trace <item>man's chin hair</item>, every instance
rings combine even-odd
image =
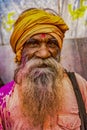
[[[45,86],[45,89],[49,87],[47,86],[51,86],[52,88],[53,84],[51,84],[51,82],[54,83],[55,78],[56,74],[56,70],[55,72],[52,68],[46,67],[48,68],[34,68],[29,75],[30,78],[29,78],[31,81],[32,82],[40,88],[40,87],[44,88]]]
[[[31,83],[28,81],[29,85],[28,83],[27,86],[23,86],[21,87],[25,87],[25,88],[21,96],[20,100],[21,110],[24,116],[29,117],[30,120],[32,120],[32,124],[35,126],[42,125],[47,117],[49,116],[53,117],[54,116],[59,112],[57,111],[61,108],[61,104],[60,101],[61,103],[63,93],[62,92],[62,83],[58,84],[57,83],[59,82],[53,83],[52,80],[53,79],[51,79],[49,84],[51,85],[45,86],[44,87],[42,83],[40,87],[35,83]]]
[[[31,65],[27,62],[23,69],[20,68],[16,74],[16,80],[19,85],[18,89],[20,97],[20,105],[22,113],[27,117],[29,117],[33,124],[35,126],[43,124],[47,116],[54,116],[57,112],[60,107],[61,107],[61,103],[63,92],[62,86],[63,70],[60,64],[59,64],[53,59],[49,59],[44,62],[40,60],[37,60],[37,63],[36,60],[34,62],[32,61]],[[45,67],[43,67],[43,64],[45,64]],[[36,66],[35,64],[36,61]],[[52,68],[51,66],[52,64]]]

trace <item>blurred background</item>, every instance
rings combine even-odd
[[[14,63],[14,59],[15,55],[12,51],[11,47],[10,46],[10,37],[13,29],[12,27],[19,14],[26,9],[34,7],[43,8],[50,8],[52,9],[62,16],[62,17],[66,22],[68,25],[70,29],[67,32],[64,39],[63,47],[61,57],[61,64],[69,71],[74,71],[78,73],[84,77],[87,81],[87,0],[0,0],[0,80],[1,84],[9,82],[13,79],[14,71],[15,67],[16,69],[16,64]]]

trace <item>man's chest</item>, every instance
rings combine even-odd
[[[10,111],[7,110],[4,110],[2,113],[3,118],[3,122],[4,130],[6,129],[7,130],[80,130],[80,126],[81,124],[80,119],[78,113],[78,108],[75,107],[77,106],[71,105],[73,107],[67,108],[67,104],[64,111],[64,106],[61,112],[54,117],[48,117],[44,122],[43,126],[36,126],[38,127],[33,126],[31,122],[32,122],[31,120],[27,120],[27,118],[20,114],[20,110],[16,107],[12,108],[14,109]]]
[[[64,98],[62,105],[62,107],[58,113],[59,114],[57,114],[53,117],[49,116],[51,117],[46,118],[42,126],[36,126],[38,127],[33,126],[31,122],[32,122],[31,120],[27,120],[27,118],[22,115],[24,114],[21,114],[20,108],[18,104],[19,104],[18,101],[18,97],[16,96],[10,100],[7,100],[6,103],[6,107],[1,112],[2,119],[4,130],[6,129],[7,130],[80,130],[81,121],[80,120],[78,113],[79,113],[78,108],[77,102],[76,99],[74,92],[71,85],[70,87],[68,82],[63,82],[63,86],[65,86],[64,89],[65,89]],[[17,93],[14,94],[17,95]]]

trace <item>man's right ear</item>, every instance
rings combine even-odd
[[[14,72],[14,80],[17,84],[21,84],[22,80],[22,69],[16,69]]]

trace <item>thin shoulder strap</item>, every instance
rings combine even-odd
[[[78,85],[74,72],[67,72],[68,75],[70,79],[75,93],[77,101],[79,111],[79,115],[81,120],[81,125],[80,129],[83,130],[87,130],[87,122],[86,115],[86,111],[83,99]]]

